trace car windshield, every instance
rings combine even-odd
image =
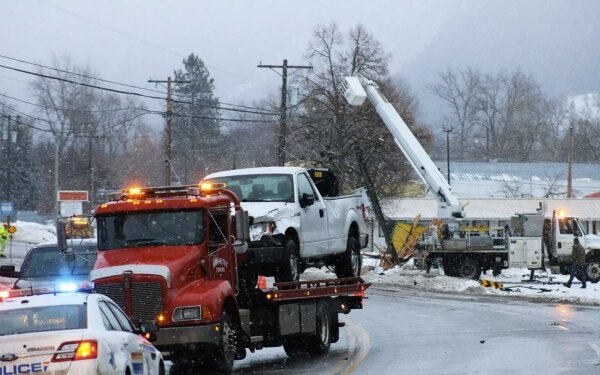
[[[284,174],[268,174],[264,175],[246,175],[211,178],[210,181],[217,183],[225,183],[227,189],[235,193],[242,202],[294,202],[292,175]]]
[[[62,305],[60,306],[48,306],[40,307],[22,308],[11,310],[3,310],[0,314],[0,336],[40,332],[79,329],[83,329],[87,327],[87,321],[85,305]]]
[[[59,251],[57,247],[49,247],[41,247],[31,249],[21,268],[21,278],[33,277],[56,276],[81,275],[88,275],[93,268],[96,260],[97,252],[96,246],[75,246],[72,254],[64,254]]]
[[[171,210],[167,211],[135,212],[127,212],[98,217],[98,244],[99,250],[107,250],[123,248],[172,245],[191,245],[201,243],[204,239],[204,213],[200,210]]]

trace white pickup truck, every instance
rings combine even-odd
[[[226,188],[238,195],[242,206],[253,218],[250,229],[251,241],[249,245],[247,268],[258,274],[275,277],[277,281],[295,281],[308,265],[333,266],[338,277],[360,276],[361,264],[360,249],[367,246],[368,240],[363,214],[364,208],[361,194],[337,196],[337,178],[327,169],[310,170],[294,167],[263,167],[223,171],[211,174],[204,178],[202,182],[226,183]],[[317,182],[313,181],[311,174]]]

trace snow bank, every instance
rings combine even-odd
[[[52,225],[44,225],[31,222],[17,221],[13,223],[17,230],[13,235],[13,241],[31,244],[37,244],[43,242],[56,240],[56,227]]]
[[[483,274],[480,279],[503,283],[503,289],[497,289],[481,286],[478,281],[441,275],[438,269],[434,269],[428,274],[423,270],[415,269],[412,260],[403,265],[385,271],[379,267],[376,267],[378,260],[364,257],[362,278],[367,282],[372,283],[374,287],[431,292],[467,295],[490,295],[511,298],[519,298],[538,302],[600,305],[600,283],[594,284],[587,282],[587,289],[581,289],[581,284],[577,279],[570,289],[561,285],[568,280],[568,275],[552,275],[551,282],[544,272],[536,271],[534,275],[534,281],[529,281],[529,269],[511,269],[503,270],[501,275],[494,277],[490,274]],[[309,268],[302,275],[302,279],[323,279],[336,277],[333,273],[326,269]]]

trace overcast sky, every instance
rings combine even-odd
[[[203,58],[215,80],[216,94],[222,101],[232,103],[251,103],[279,90],[281,79],[274,72],[256,67],[257,63],[280,64],[285,57],[292,64],[304,64],[306,48],[316,25],[336,22],[344,33],[361,22],[392,56],[391,74],[407,78],[429,113],[439,109],[439,105],[428,103],[426,88],[437,78],[437,72],[451,66],[462,68],[470,64],[491,72],[521,68],[536,77],[555,94],[568,95],[600,91],[600,75],[597,67],[600,63],[600,1],[594,0],[321,0],[286,1],[282,0],[209,1],[205,0],[96,0],[5,0],[0,2],[0,54],[52,66],[55,58],[69,56],[73,64],[88,64],[100,78],[152,88],[147,79],[165,79],[182,66],[181,60],[192,52]],[[27,89],[31,76],[0,68],[0,93],[27,100],[33,99]],[[0,58],[0,64],[34,70],[36,68]],[[165,103],[152,101],[146,105],[159,110]],[[32,112],[32,108],[20,105],[21,110]]]
[[[359,23],[364,24],[393,56],[393,69],[398,70],[416,56],[432,38],[448,13],[451,3],[454,8],[459,1],[431,1],[395,0],[367,1],[363,0],[307,1],[256,0],[250,1],[198,1],[130,0],[92,1],[53,0],[5,0],[0,3],[1,31],[0,54],[47,65],[53,65],[53,58],[68,55],[74,64],[88,64],[103,78],[135,85],[153,87],[147,83],[148,79],[164,79],[175,70],[182,67],[181,60],[191,52],[200,56],[208,66],[215,81],[216,93],[223,101],[247,103],[279,89],[280,79],[274,72],[256,68],[257,63],[280,64],[285,57],[292,64],[306,63],[303,57],[314,26],[334,21],[345,31]],[[0,92],[25,99],[30,99],[26,84],[18,81],[29,81],[32,77],[0,68]],[[25,66],[0,58],[0,64],[21,67]]]

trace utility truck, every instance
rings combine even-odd
[[[247,259],[247,243],[249,239],[249,219],[237,196],[220,183],[189,186],[126,189],[110,196],[110,201],[97,207],[94,214],[97,224],[98,256],[90,277],[94,283],[95,291],[106,295],[116,302],[138,327],[146,322],[157,322],[159,329],[154,345],[175,362],[171,373],[198,373],[211,369],[226,373],[232,370],[234,359],[245,358],[247,348],[253,352],[264,347],[282,346],[289,356],[308,356],[327,352],[331,344],[339,340],[339,314],[362,308],[364,293],[368,286],[358,277],[339,279],[275,283],[272,288],[254,288],[254,281],[246,279],[239,271]],[[65,250],[64,223],[58,222],[59,249]]]
[[[346,78],[341,88],[343,96],[351,106],[361,106],[368,97],[375,108],[377,113],[393,136],[400,149],[438,201],[438,218],[445,220],[442,228],[432,228],[427,239],[418,244],[418,249],[426,254],[426,260],[430,265],[434,259],[440,259],[447,275],[478,279],[483,270],[493,269],[494,274],[499,274],[501,270],[508,267],[508,253],[506,249],[494,245],[492,237],[486,236],[459,238],[457,219],[464,218],[464,211],[461,204],[452,192],[448,183],[427,153],[393,106],[380,92],[377,84],[370,80],[359,76],[351,76]]]
[[[545,218],[545,206],[540,202],[540,208],[534,213],[517,214],[511,220],[511,235],[508,239],[509,261],[511,267],[527,268],[531,270],[531,277],[536,269],[544,269],[550,274],[559,272],[563,274],[569,273],[572,262],[571,256],[574,239],[578,238],[586,253],[586,275],[588,280],[594,283],[600,282],[600,236],[592,234],[586,234],[578,218],[568,215],[563,211],[554,210],[550,218]]]
[[[275,276],[277,281],[296,281],[307,266],[332,266],[338,277],[360,277],[361,265],[360,249],[367,246],[368,240],[364,218],[364,206],[361,193],[339,196],[335,175],[327,169],[309,169],[294,167],[263,167],[231,170],[217,172],[204,177],[203,182],[223,183],[238,196],[241,206],[253,219],[250,229],[250,239],[247,264],[243,272],[256,272],[269,276]],[[248,279],[256,279],[250,275]]]

